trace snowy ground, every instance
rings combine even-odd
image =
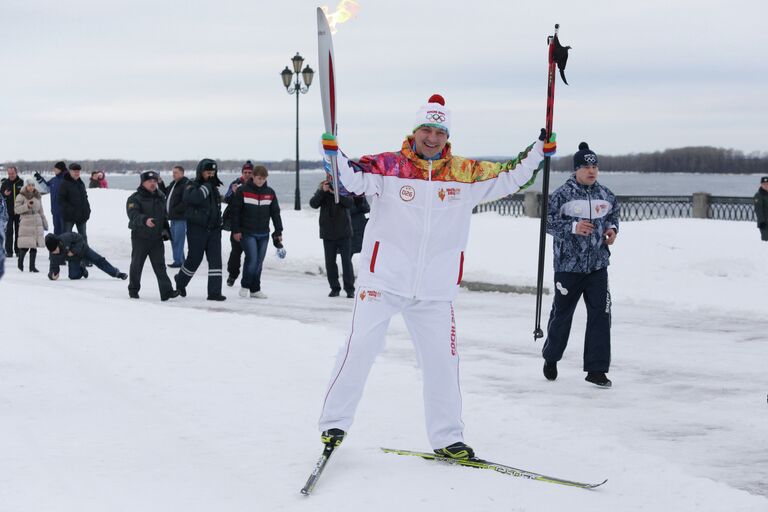
[[[681,220],[624,223],[609,268],[614,302],[612,390],[601,390],[584,382],[580,359],[585,315],[579,310],[558,381],[548,382],[541,375],[540,343],[533,343],[533,296],[461,291],[456,303],[467,441],[484,457],[564,478],[609,483],[591,492],[378,453],[378,446],[427,449],[421,406],[420,375],[403,322],[392,323],[388,347],[374,367],[352,431],[310,499],[298,493],[321,449],[315,424],[336,350],[344,339],[352,300],[328,299],[315,211],[283,211],[288,258],[282,261],[269,254],[264,277],[265,301],[238,298],[234,289],[225,289],[229,301],[215,304],[205,301],[205,278],[193,278],[187,298],[161,304],[149,265],[145,270],[141,301],[129,300],[125,284],[95,270],[87,281],[49,281],[41,274],[19,273],[12,258],[0,286],[0,308],[3,312],[0,357],[0,512],[78,511],[413,510],[606,510],[765,511],[768,507],[768,461],[765,438],[768,428],[768,322],[766,302],[768,249],[751,223]],[[537,220],[475,215],[465,279],[528,285],[535,284]],[[127,191],[89,190],[94,213],[88,228],[92,246],[125,271],[131,250],[124,208]],[[545,296],[545,321],[551,299]]]

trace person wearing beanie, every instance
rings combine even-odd
[[[757,222],[757,226],[760,231],[762,241],[768,241],[768,176],[763,176],[760,181],[760,187],[754,197],[754,205]]]
[[[30,256],[29,263],[29,271],[37,274],[36,262],[37,248],[44,246],[44,235],[48,228],[48,222],[43,210],[41,195],[36,186],[36,180],[30,177],[24,180],[24,186],[16,199],[15,210],[20,218],[18,245],[18,267],[20,271],[24,271],[24,259],[28,252]]]
[[[459,380],[459,345],[454,318],[453,301],[459,290],[473,208],[480,203],[501,198],[530,186],[543,165],[545,131],[515,158],[506,162],[478,161],[454,155],[449,141],[452,117],[443,97],[435,93],[417,112],[400,150],[369,156],[353,161],[341,152],[333,135],[325,133],[322,140],[327,170],[332,156],[337,158],[341,190],[374,198],[363,239],[352,323],[349,334],[339,352],[328,387],[319,422],[322,442],[328,445],[339,445],[350,427],[373,361],[384,346],[387,327],[392,316],[402,314],[416,348],[423,373],[425,415],[430,445],[442,457],[462,459],[475,457],[473,449],[464,443]]]
[[[7,174],[7,178],[3,178],[0,184],[0,193],[6,204],[6,208],[9,218],[5,230],[5,255],[8,257],[13,257],[14,253],[18,254],[18,239],[20,220],[18,213],[15,210],[15,203],[18,196],[22,189],[24,183],[22,179],[18,174],[18,169],[14,166],[9,166],[6,170]]]
[[[166,197],[166,208],[170,222],[171,236],[171,242],[173,257],[173,262],[167,266],[171,268],[180,268],[184,261],[184,247],[187,234],[187,225],[185,215],[186,206],[183,201],[183,192],[189,181],[185,174],[184,168],[180,165],[175,165],[172,170],[172,174],[173,180],[170,186],[165,186],[160,177],[159,188]]]
[[[67,172],[66,162],[60,161],[55,163],[52,170],[54,174],[53,178],[47,180],[36,171],[33,176],[36,178],[41,194],[49,193],[50,195],[54,234],[60,234],[64,232],[64,222],[61,213],[61,209],[58,200],[58,192],[65,175]]]
[[[615,195],[606,187],[597,182],[598,170],[598,157],[583,141],[573,158],[574,173],[566,182],[552,193],[548,200],[547,232],[553,236],[554,296],[542,355],[544,359],[543,374],[549,381],[557,380],[557,363],[562,358],[569,338],[573,314],[582,295],[587,309],[587,316],[583,368],[587,375],[585,380],[603,388],[611,387],[612,383],[607,376],[611,359],[611,299],[608,284],[609,247],[615,242],[619,228],[620,207]]]
[[[205,255],[208,265],[208,275],[207,300],[222,301],[227,299],[222,294],[222,273],[221,240],[222,219],[221,214],[221,197],[218,188],[222,184],[217,174],[219,165],[213,160],[205,158],[198,163],[196,171],[196,178],[185,187],[183,195],[187,225],[188,253],[186,260],[174,277],[177,290],[182,297],[186,297],[186,288]]]
[[[130,278],[128,287],[129,297],[138,299],[141,286],[141,276],[146,259],[148,256],[157,280],[162,302],[178,296],[178,291],[174,290],[166,271],[164,248],[164,241],[170,240],[170,227],[167,214],[164,194],[158,190],[158,182],[159,174],[154,171],[143,171],[140,176],[140,186],[127,200],[126,207],[131,233],[131,243],[132,249],[129,273]]]
[[[58,280],[60,273],[60,267],[66,262],[68,269],[68,279],[76,280],[90,277],[85,263],[90,262],[105,273],[117,279],[126,280],[128,275],[120,271],[96,251],[89,247],[84,237],[78,233],[68,232],[60,235],[46,234],[44,241],[49,254],[50,263],[48,277],[52,280]]]
[[[91,210],[86,187],[80,177],[82,167],[77,163],[71,163],[69,167],[69,172],[65,174],[58,192],[57,200],[63,219],[63,232],[72,232],[75,226],[79,234],[87,241],[87,222],[90,218]]]
[[[232,238],[241,245],[245,254],[241,284],[240,297],[267,299],[267,295],[261,289],[261,276],[263,263],[269,243],[270,233],[270,219],[274,228],[272,235],[273,243],[277,246],[281,244],[283,228],[278,201],[275,191],[267,185],[268,170],[262,165],[254,167],[252,179],[246,181],[239,187],[230,200]]]
[[[230,205],[236,191],[243,185],[253,179],[254,165],[249,159],[243,165],[241,169],[241,176],[232,181],[227,189],[223,200],[227,205],[223,214],[223,222],[225,230],[231,230],[231,209]],[[243,252],[243,248],[240,242],[233,237],[234,233],[230,233],[230,237],[231,250],[227,266],[228,273],[227,286],[232,287],[240,274],[241,262]]]

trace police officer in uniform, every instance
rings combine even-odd
[[[158,190],[158,181],[159,175],[154,171],[145,171],[140,174],[141,183],[136,192],[128,198],[126,207],[131,231],[132,254],[129,273],[130,277],[128,288],[130,297],[138,299],[142,273],[145,262],[148,256],[157,279],[162,302],[178,296],[178,292],[173,289],[172,284],[167,274],[164,259],[164,241],[170,239],[170,230],[165,203],[165,195]]]
[[[222,226],[221,205],[222,199],[218,188],[222,183],[217,175],[217,163],[211,159],[203,159],[198,163],[195,180],[188,184],[184,190],[183,199],[186,206],[188,255],[175,278],[177,289],[181,296],[186,296],[186,288],[205,255],[208,263],[208,300],[223,301],[227,298],[221,294],[222,284],[221,232]]]

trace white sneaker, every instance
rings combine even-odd
[[[268,296],[261,291],[256,291],[258,292],[251,292],[250,295],[251,298],[264,299],[268,298],[266,297]]]
[[[247,288],[241,287],[239,291],[239,296],[243,298],[244,298],[248,297],[249,293],[249,289]]]

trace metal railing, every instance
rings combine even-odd
[[[524,196],[521,194],[514,194],[493,202],[483,203],[479,205],[474,209],[473,213],[479,213],[489,211],[493,211],[498,213],[501,215],[507,215],[515,217],[520,217],[525,216],[524,205]]]
[[[737,197],[711,196],[707,218],[720,220],[757,221],[753,200],[753,198],[747,197]]]
[[[698,193],[691,196],[617,196],[621,209],[621,220],[630,221],[667,218],[703,218],[719,220],[756,221],[752,197],[711,196],[704,193]],[[481,204],[475,208],[474,213],[491,211],[516,217],[539,217],[541,194],[536,192],[528,192],[524,195],[517,194],[495,201]]]

